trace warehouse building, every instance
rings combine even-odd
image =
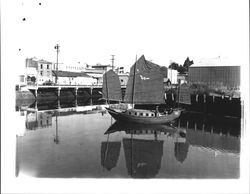
[[[233,90],[238,90],[240,87],[240,66],[236,64],[231,64],[227,58],[224,58],[218,57],[216,58],[202,59],[196,63],[189,67],[188,83],[193,84],[202,84],[207,86],[210,88],[226,89],[230,90],[235,89]]]

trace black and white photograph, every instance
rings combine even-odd
[[[243,193],[249,193],[249,2],[245,0],[95,0],[2,0],[1,13],[1,133],[1,180],[3,193]]]

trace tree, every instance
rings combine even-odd
[[[186,69],[186,72],[188,72],[189,67],[193,64],[193,60],[191,61],[188,56],[184,62],[183,67],[187,68]]]
[[[176,70],[178,70],[179,66],[179,64],[175,62],[171,62],[171,65],[170,63],[169,68]]]
[[[180,65],[178,69],[178,71],[180,74],[184,74],[188,71],[187,70],[184,66]]]
[[[187,73],[189,68],[193,63],[194,62],[190,60],[188,56],[186,59],[187,60],[185,60],[183,65],[179,65],[179,64],[175,62],[171,62],[171,65],[170,63],[169,68],[173,69],[178,71],[178,73],[183,74]]]

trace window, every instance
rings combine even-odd
[[[137,112],[135,112],[135,115],[137,115]]]
[[[50,76],[50,72],[48,70],[47,72],[47,76]]]
[[[140,113],[140,116],[143,116],[143,113]]]
[[[154,116],[154,114],[151,114],[151,116]]]
[[[131,115],[131,112],[129,112],[129,115]]]
[[[123,83],[123,79],[121,79],[122,84]]]
[[[49,64],[47,64],[47,69],[49,69]]]
[[[147,114],[146,112],[146,116],[149,116],[148,112]]]
[[[40,66],[41,70],[43,68],[43,64],[41,64]]]
[[[40,75],[43,76],[43,72],[41,70]]]

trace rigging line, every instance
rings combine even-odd
[[[107,70],[105,73],[105,79],[106,85],[106,89],[107,97],[106,95],[107,99],[107,103],[109,104],[109,100],[108,91],[108,85],[107,81],[108,83],[107,78]]]
[[[137,54],[136,56],[136,61],[134,65],[134,72],[133,79],[133,83],[132,87],[133,85],[132,92],[132,107],[134,103],[134,96],[135,82],[135,75],[136,71],[137,59]]]

